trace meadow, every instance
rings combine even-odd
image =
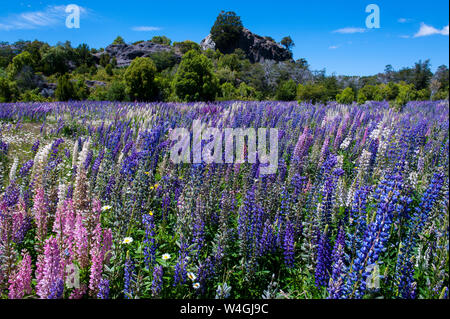
[[[397,112],[386,101],[347,105],[334,102],[323,104],[284,102],[151,103],[82,102],[0,103],[0,299],[37,298],[49,299],[68,298],[120,299],[145,298],[292,298],[299,299],[422,298],[429,299],[448,298],[449,274],[449,101],[413,101]],[[196,119],[212,127],[253,128],[278,128],[278,168],[275,174],[260,175],[261,163],[225,164],[173,164],[170,159],[170,132],[177,127],[190,127]]]

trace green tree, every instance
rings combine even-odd
[[[104,67],[105,67],[110,63],[111,59],[110,55],[107,53],[105,53],[101,55],[99,60],[99,64]]]
[[[213,72],[212,62],[206,57],[195,50],[191,50],[184,55],[176,73],[174,80],[174,90],[177,97],[183,101],[211,101],[215,100],[216,95],[218,92],[219,88],[217,79]]]
[[[284,46],[287,50],[291,51],[295,44],[291,37],[290,36],[286,36],[281,40],[280,44]]]
[[[61,75],[69,71],[70,52],[68,52],[66,48],[60,45],[58,45],[49,49],[44,55],[42,61],[44,73],[45,75],[59,74]]]
[[[83,65],[87,65],[85,66],[89,67],[95,64],[95,61],[90,49],[88,45],[83,43],[84,44],[81,44],[74,50],[75,54],[75,62],[78,66]]]
[[[15,97],[18,93],[17,94],[18,91],[15,82],[12,82],[8,80],[8,79],[4,77],[0,77],[0,103],[10,102],[14,102],[15,101]]]
[[[151,42],[159,44],[164,45],[170,46],[172,42],[168,37],[164,36],[154,36],[151,40]]]
[[[179,49],[179,50],[183,55],[188,52],[188,51],[193,50],[200,52],[201,50],[200,45],[195,42],[188,40],[181,42],[174,42],[173,46]]]
[[[11,62],[15,55],[14,51],[13,50],[7,42],[0,42],[0,68],[6,68]]]
[[[154,80],[157,70],[155,65],[153,61],[149,58],[142,57],[138,57],[133,61],[126,71],[124,75],[128,93],[131,99],[141,101],[154,101],[156,98],[158,93],[157,86]]]
[[[28,51],[24,51],[13,58],[12,63],[8,67],[8,74],[11,80],[15,81],[20,91],[23,92],[26,90],[34,89],[37,85],[38,81],[37,77],[35,75],[33,67],[34,63],[32,56]]]
[[[234,100],[236,99],[238,94],[236,88],[231,83],[227,82],[226,82],[221,85],[221,91],[222,99],[225,100]]]
[[[297,92],[297,86],[295,82],[291,79],[289,80],[281,83],[278,88],[276,94],[276,99],[282,101],[291,101],[295,100]]]
[[[25,51],[13,57],[12,63],[8,66],[8,70],[9,76],[13,79],[22,71],[24,67],[30,67],[30,69],[33,65],[33,60],[32,56],[29,52]]]
[[[216,48],[223,53],[232,53],[237,45],[240,35],[243,29],[243,25],[240,17],[236,15],[236,13],[231,11],[227,12],[221,11],[216,20],[213,26],[210,31],[211,36],[216,45]]]
[[[402,82],[398,84],[399,88],[399,92],[394,102],[394,105],[397,110],[401,110],[406,103],[408,102],[416,99],[416,91],[414,88],[414,84],[408,84],[404,82]]]
[[[432,99],[434,100],[447,99],[449,94],[449,70],[447,66],[446,65],[443,65],[439,66],[433,77],[433,79],[430,85],[430,87],[432,95]]]
[[[231,53],[233,54],[227,54],[223,55],[219,58],[218,65],[219,68],[227,68],[231,70],[232,71],[241,71],[242,67],[242,57],[235,53]]]
[[[113,66],[110,64],[109,64],[105,67],[105,71],[109,76],[113,76],[114,75],[113,70]]]
[[[251,86],[250,86],[243,82],[241,82],[238,88],[239,98],[241,100],[248,100],[261,99],[261,95],[256,89]]]
[[[398,84],[397,86],[394,82],[390,82],[386,85],[382,86],[382,94],[384,98],[384,100],[391,101],[395,100],[399,92]]]
[[[365,84],[358,92],[358,96],[357,100],[358,104],[363,104],[367,101],[371,101],[375,100],[376,91],[376,87],[375,85]]]
[[[75,100],[78,98],[77,93],[73,84],[70,80],[68,74],[63,74],[65,75],[60,76],[57,81],[57,86],[55,92],[55,98],[59,101],[64,101]]]
[[[160,72],[168,68],[170,68],[177,64],[177,56],[171,51],[161,51],[150,54],[150,58],[154,61],[156,67],[157,67],[158,72]]]
[[[126,92],[126,84],[119,80],[114,80],[110,85],[107,91],[107,100],[110,101],[123,101],[125,100],[127,95]]]
[[[352,88],[351,87],[347,87],[341,92],[336,95],[336,100],[338,103],[345,104],[350,104],[354,102],[355,100],[355,94]]]
[[[311,103],[315,104],[319,102],[326,102],[327,97],[326,90],[325,86],[323,84],[319,83],[308,83],[304,84],[299,84],[297,88],[297,97],[299,100],[299,102],[311,102]]]
[[[427,60],[423,62],[420,60],[419,62],[415,63],[415,65],[413,71],[413,75],[412,82],[414,85],[416,90],[421,90],[427,88],[433,75],[430,69],[430,62],[431,61]]]
[[[336,99],[336,95],[340,92],[338,85],[337,79],[335,75],[334,75],[327,77],[323,78],[321,82],[325,88],[325,101],[333,101]]]
[[[115,45],[121,45],[125,44],[125,43],[124,39],[120,36],[118,36],[113,42],[112,44]]]
[[[90,93],[89,89],[86,84],[84,80],[80,79],[79,79],[74,86],[78,100],[86,100],[88,97]]]

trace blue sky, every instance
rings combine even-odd
[[[283,36],[290,35],[296,44],[293,50],[295,59],[306,58],[313,70],[326,69],[327,74],[368,75],[383,71],[386,64],[392,64],[395,69],[412,65],[420,59],[430,59],[434,71],[441,64],[449,65],[449,1],[434,0],[382,1],[378,0],[358,1],[265,1],[234,0],[222,1],[155,1],[151,0],[141,1],[74,0],[70,2],[52,1],[8,1],[2,0],[0,4],[0,41],[32,40],[36,39],[54,44],[60,41],[70,40],[75,46],[83,42],[94,48],[106,47],[119,34],[128,42],[151,39],[155,35],[166,35],[174,41],[192,40],[199,42],[207,35],[220,10],[235,11],[241,18],[245,27],[260,35],[273,37],[279,42]],[[64,8],[71,3],[81,7],[80,29],[69,29],[65,27],[66,14]],[[367,29],[365,22],[368,15],[365,11],[366,6],[373,3],[380,7],[380,29]]]

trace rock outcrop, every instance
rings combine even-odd
[[[271,60],[279,62],[281,61],[292,60],[292,53],[279,44],[264,37],[255,34],[244,27],[240,35],[239,39],[234,47],[227,48],[227,53],[232,53],[234,50],[239,48],[243,50],[249,60],[253,63],[257,62],[261,63],[267,60]],[[215,49],[215,44],[210,34],[199,44],[203,50],[211,49]]]
[[[181,59],[181,53],[169,46],[159,44],[149,41],[145,41],[134,45],[130,44],[126,44],[110,45],[104,49],[105,51],[95,54],[99,59],[101,55],[107,53],[112,57],[116,58],[118,67],[122,67],[130,65],[133,60],[138,57],[150,57],[152,54],[160,52],[168,52],[172,51],[178,59]]]

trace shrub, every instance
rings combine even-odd
[[[64,101],[75,100],[78,98],[77,93],[73,84],[70,80],[68,74],[63,74],[65,75],[60,76],[57,81],[57,86],[55,92],[55,98],[59,101]]]
[[[183,101],[212,101],[214,100],[219,89],[217,79],[213,72],[212,62],[207,57],[194,50],[190,50],[183,57],[174,79],[174,90],[177,97]]]
[[[126,98],[126,86],[122,81],[116,80],[112,82],[107,91],[107,100],[110,101],[124,101]]]
[[[336,95],[336,100],[338,103],[345,104],[352,104],[355,99],[355,95],[353,89],[349,87],[348,87],[343,90],[343,91]]]
[[[10,81],[6,78],[4,77],[0,77],[0,102],[2,103],[9,102],[13,102],[17,93],[17,87],[15,83]]]
[[[154,63],[150,58],[140,57],[133,60],[131,64],[126,71],[124,76],[127,89],[127,91],[131,99],[141,101],[154,101],[157,96],[157,87],[154,80],[157,69]]]
[[[309,83],[305,84],[299,84],[297,88],[297,97],[299,100],[299,102],[310,102],[314,104],[320,102],[325,102],[326,100],[326,89],[323,84],[320,84]]]
[[[291,79],[291,80],[286,81],[281,83],[278,88],[276,95],[276,99],[278,100],[285,101],[291,101],[295,100],[297,87],[296,83]]]
[[[221,91],[222,99],[225,100],[234,100],[236,99],[238,94],[236,89],[231,83],[227,82],[221,85]]]
[[[172,42],[170,39],[165,36],[154,36],[151,40],[151,42],[164,45],[170,46]]]

